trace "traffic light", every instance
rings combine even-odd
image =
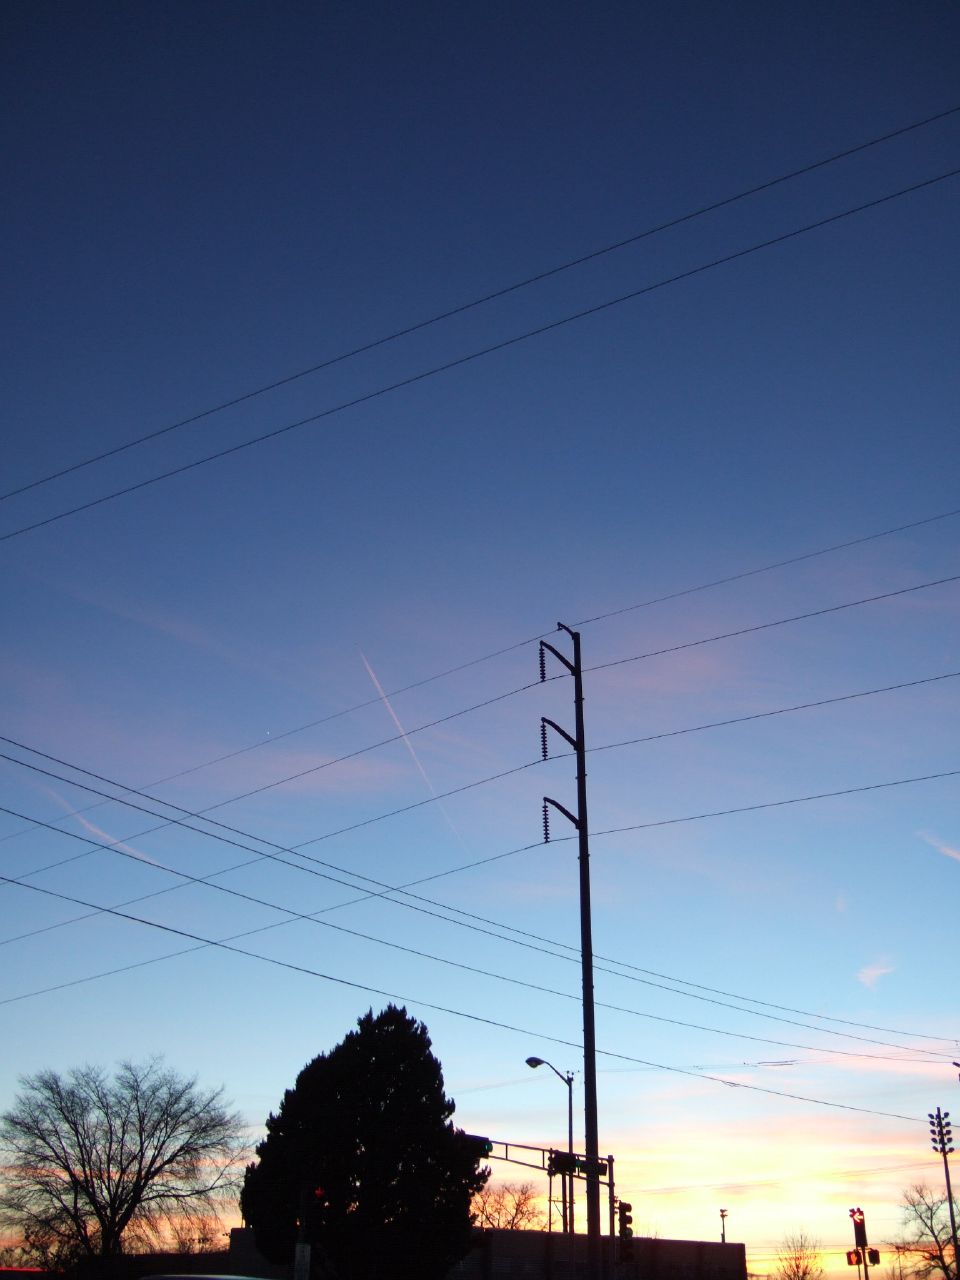
[[[573,1153],[558,1151],[550,1151],[548,1156],[547,1171],[550,1176],[573,1174],[578,1172],[578,1165],[577,1158]]]
[[[855,1244],[860,1248],[865,1249],[867,1246],[867,1239],[865,1223],[865,1216],[863,1210],[859,1207],[850,1209],[849,1214],[853,1222],[854,1228]]]
[[[475,1153],[475,1158],[478,1160],[491,1155],[493,1146],[492,1142],[488,1137],[471,1134],[463,1134],[464,1138],[468,1141]]]
[[[633,1254],[632,1204],[619,1200],[618,1207],[619,1229],[619,1257],[622,1262],[631,1259]]]
[[[867,1248],[867,1257],[870,1265],[878,1265],[880,1261],[880,1253],[878,1249],[874,1248]]]
[[[858,1266],[861,1261],[861,1255],[859,1249],[855,1249],[847,1251],[846,1256],[847,1264],[851,1266]]]
[[[553,1150],[548,1153],[547,1170],[551,1176],[559,1174],[570,1174],[586,1176],[590,1168],[589,1158],[573,1153]],[[607,1161],[597,1160],[593,1163],[598,1177],[602,1178],[606,1176],[608,1168]]]

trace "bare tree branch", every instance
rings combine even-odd
[[[775,1280],[823,1280],[824,1273],[820,1258],[820,1243],[801,1231],[785,1236],[778,1251],[778,1260],[775,1272]]]
[[[487,1183],[475,1194],[470,1207],[478,1226],[512,1230],[543,1230],[545,1225],[544,1213],[537,1202],[535,1189],[531,1183],[515,1184],[511,1183],[491,1184]]]
[[[144,1064],[122,1063],[112,1079],[102,1068],[87,1066],[72,1070],[65,1078],[50,1070],[20,1079],[21,1090],[11,1110],[0,1117],[0,1134],[7,1165],[0,1188],[0,1223],[15,1228],[41,1252],[80,1255],[111,1255],[123,1252],[125,1234],[151,1233],[166,1215],[214,1213],[218,1199],[232,1186],[243,1155],[241,1119],[226,1108],[221,1090],[202,1091],[194,1079],[182,1078],[154,1058]]]

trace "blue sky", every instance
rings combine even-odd
[[[24,1071],[164,1052],[175,1067],[226,1087],[256,1132],[300,1067],[391,994],[428,1023],[464,1128],[514,1142],[562,1142],[565,1099],[527,1055],[579,1071],[578,965],[576,862],[571,842],[538,846],[542,795],[574,803],[571,760],[536,765],[540,716],[573,722],[569,680],[537,687],[536,641],[561,621],[582,629],[589,747],[591,830],[593,858],[601,1134],[641,1231],[712,1239],[722,1204],[759,1273],[783,1234],[803,1227],[834,1251],[848,1247],[848,1206],[863,1203],[875,1242],[895,1232],[900,1188],[937,1177],[925,1116],[957,1087],[955,900],[960,849],[955,776],[669,825],[643,825],[956,771],[958,585],[956,576],[956,202],[957,113],[283,385],[2,501],[3,731],[2,792],[4,875],[103,907],[205,876],[247,898],[193,884],[123,909],[210,940],[277,925],[235,943],[280,965],[211,947],[165,959],[189,941],[11,884],[2,887],[3,1101]],[[4,353],[6,493],[584,256],[954,107],[959,18],[944,4],[761,5],[90,5],[71,10],[41,2],[4,8],[7,300]],[[72,765],[127,787],[233,827],[186,830],[83,791]],[[61,514],[306,418],[306,425],[60,519]],[[359,896],[342,882],[402,885],[478,863],[418,887],[421,899]],[[710,268],[731,256],[914,186],[920,189]],[[704,725],[880,689],[865,697],[718,728]],[[736,575],[906,525],[909,529],[762,573]],[[877,596],[888,598],[724,639],[711,638]],[[599,307],[537,337],[501,344]]]

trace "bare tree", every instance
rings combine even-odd
[[[913,1277],[917,1280],[957,1280],[957,1261],[954,1255],[948,1202],[945,1194],[936,1192],[925,1184],[916,1184],[903,1192],[901,1235],[891,1246],[897,1253],[902,1275]],[[955,1217],[960,1218],[960,1208],[954,1203]]]
[[[486,1184],[474,1196],[471,1209],[479,1226],[511,1230],[543,1230],[545,1225],[544,1214],[537,1201],[534,1186],[529,1183],[503,1183],[494,1185]]]
[[[200,1254],[214,1252],[222,1249],[227,1235],[222,1220],[214,1215],[200,1213],[195,1215],[182,1213],[168,1222],[167,1237],[176,1252],[184,1254]]]
[[[801,1231],[785,1236],[778,1250],[776,1269],[774,1273],[776,1280],[823,1280],[824,1273],[820,1258],[820,1243]]]
[[[88,1066],[72,1070],[65,1078],[51,1070],[22,1078],[13,1107],[0,1118],[0,1136],[6,1164],[0,1184],[0,1222],[19,1231],[26,1244],[52,1258],[119,1255],[136,1238],[155,1234],[172,1215],[214,1213],[217,1201],[232,1187],[242,1154],[240,1118],[226,1108],[221,1089],[205,1091],[153,1059],[143,1064],[123,1063],[112,1078],[101,1068]]]

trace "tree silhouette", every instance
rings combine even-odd
[[[901,1274],[923,1280],[957,1280],[957,1262],[954,1256],[949,1209],[945,1192],[937,1192],[925,1184],[915,1184],[902,1194],[902,1234],[892,1247],[896,1250]],[[954,1203],[954,1219],[960,1221],[960,1206]]]
[[[785,1236],[778,1250],[775,1280],[823,1280],[824,1273],[820,1258],[820,1246],[818,1241],[812,1240],[803,1231]]]
[[[203,1091],[154,1059],[144,1064],[123,1063],[111,1079],[102,1068],[86,1066],[63,1076],[48,1070],[23,1078],[14,1106],[0,1118],[0,1132],[6,1163],[0,1190],[0,1222],[19,1231],[30,1253],[62,1262],[80,1256],[108,1256],[123,1253],[125,1236],[148,1232],[167,1216],[210,1212],[229,1185],[240,1156],[241,1122],[224,1107],[221,1090]]]
[[[432,1051],[426,1027],[407,1015],[406,1010],[392,1005],[376,1016],[369,1011],[337,1047],[307,1063],[267,1124],[267,1136],[257,1149],[258,1162],[248,1167],[241,1197],[243,1218],[254,1228],[259,1249],[272,1261],[289,1262],[298,1235],[318,1247],[316,1252],[344,1280],[369,1280],[413,1276],[425,1280],[442,1276],[471,1246],[471,1197],[486,1181],[489,1170],[479,1169],[476,1145],[450,1122],[455,1104],[445,1096],[441,1066]]]
[[[513,1230],[545,1230],[546,1218],[539,1204],[534,1185],[526,1183],[514,1183],[486,1184],[473,1197],[472,1208],[478,1225],[491,1228]]]

